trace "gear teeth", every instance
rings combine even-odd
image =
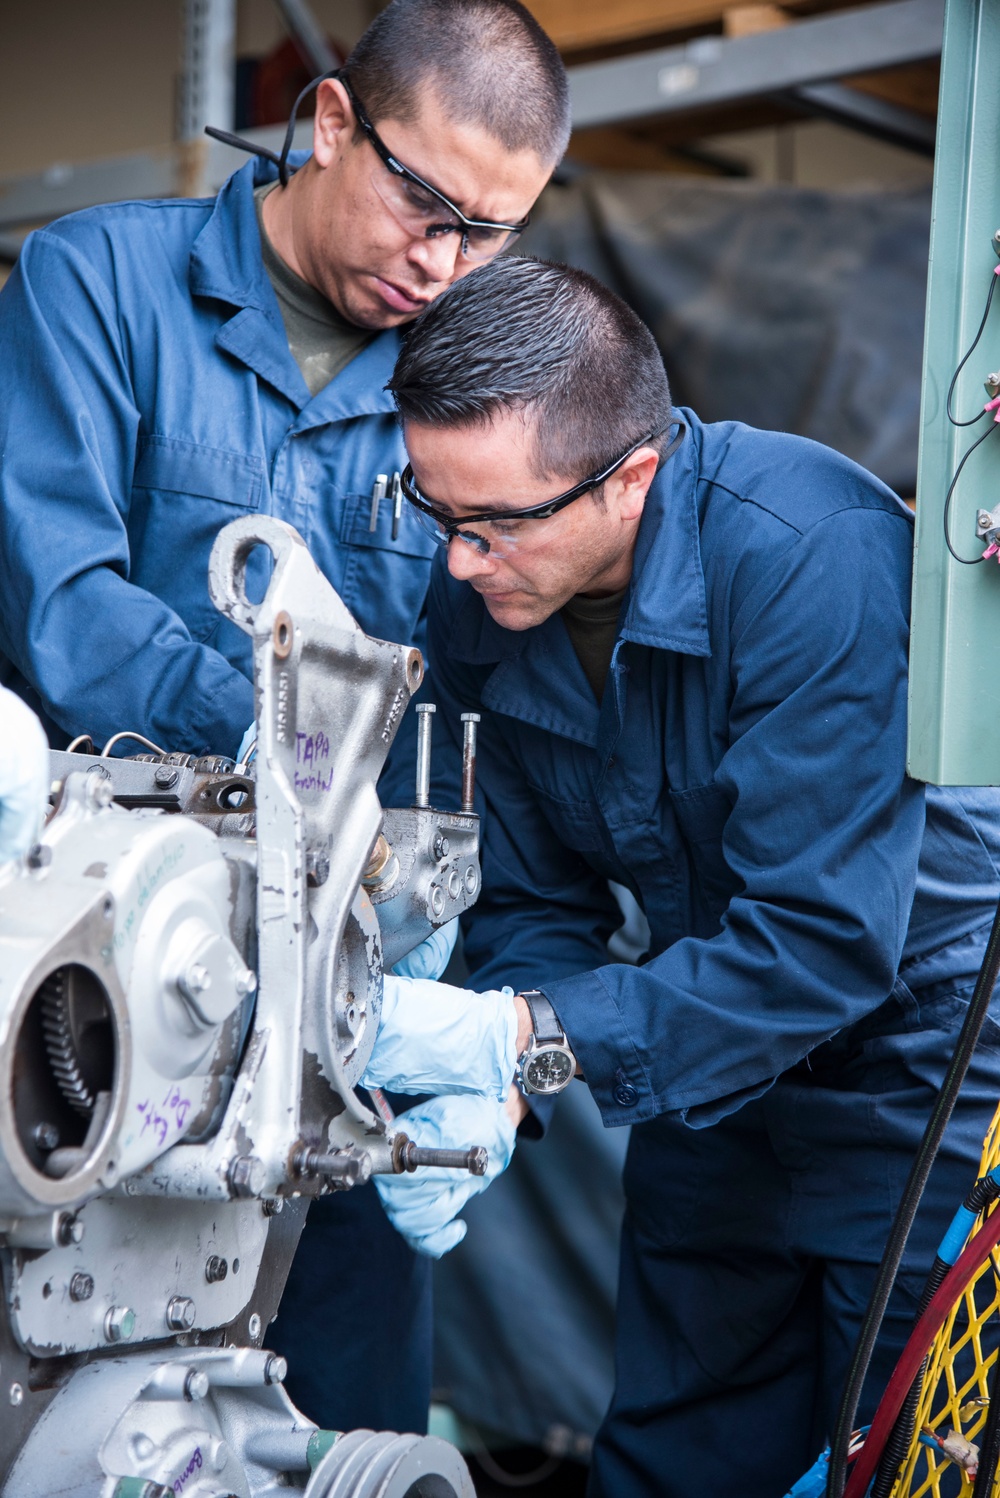
[[[57,971],[48,978],[42,986],[42,1016],[43,1030],[50,1064],[59,1088],[65,1099],[77,1112],[86,1117],[92,1114],[96,1099],[83,1077],[74,1045],[69,1013],[69,996],[64,975]]]

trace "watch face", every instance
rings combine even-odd
[[[562,1089],[571,1079],[576,1065],[568,1051],[556,1048],[541,1048],[528,1058],[524,1065],[524,1081],[529,1090],[539,1093],[550,1093]]]

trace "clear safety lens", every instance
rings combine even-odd
[[[472,547],[481,554],[501,558],[511,556],[522,544],[525,537],[541,540],[548,527],[547,521],[501,521],[496,523],[482,522],[468,528],[447,529],[432,516],[414,506],[412,512],[423,529],[440,545],[445,547],[454,539]]]
[[[507,230],[499,228],[467,226],[434,194],[397,175],[380,162],[373,172],[372,182],[378,194],[398,224],[414,237],[433,237],[456,232],[462,239],[462,252],[467,259],[482,260],[491,258],[502,250],[514,236]]]

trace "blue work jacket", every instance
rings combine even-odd
[[[99,741],[121,729],[136,729],[170,750],[235,753],[253,714],[251,641],[215,611],[207,591],[207,566],[213,540],[225,524],[245,514],[275,515],[297,527],[317,563],[365,630],[383,638],[419,644],[433,542],[407,512],[393,541],[390,503],[382,502],[375,532],[369,532],[370,496],[376,475],[402,468],[405,456],[391,398],[384,389],[399,349],[396,331],[381,333],[312,399],[291,353],[276,299],[263,265],[252,188],[276,175],[271,164],[253,161],[229,179],[216,199],[128,202],[80,212],[31,235],[0,298],[0,646],[0,676],[41,710],[54,742],[87,730]],[[252,558],[250,588],[263,588],[266,558],[259,548]]]
[[[807,440],[726,423],[708,425],[682,410],[689,431],[648,492],[604,698],[598,708],[559,614],[522,633],[498,627],[473,589],[435,568],[430,605],[430,646],[445,725],[466,709],[481,712],[478,794],[484,819],[483,897],[467,919],[466,947],[475,986],[542,986],[562,1021],[607,1124],[632,1123],[673,1112],[702,1127],[737,1109],[819,1045],[886,1001],[899,974],[922,992],[976,970],[1000,883],[1000,792],[926,789],[905,777],[907,654],[912,525],[908,510],[878,480],[839,454]],[[649,957],[639,968],[609,963],[605,942],[619,921],[606,881],[632,889],[653,933]]]

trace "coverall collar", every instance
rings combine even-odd
[[[238,309],[216,334],[216,344],[240,360],[292,402],[299,413],[296,430],[353,417],[395,413],[392,397],[383,387],[390,379],[399,347],[399,333],[390,329],[375,338],[313,399],[291,353],[278,304],[263,264],[253,189],[278,177],[274,165],[258,158],[234,173],[221,189],[208,222],[195,241],[190,260],[191,295],[215,299]],[[308,153],[293,153],[291,165],[299,166]]]
[[[497,664],[483,691],[483,700],[491,709],[593,747],[604,745],[621,710],[623,687],[619,677],[622,641],[703,657],[710,656],[704,572],[701,557],[698,494],[702,425],[687,409],[681,413],[689,428],[679,449],[656,476],[648,493],[638,534],[632,578],[602,706],[598,709],[558,614],[526,632],[507,631],[494,621],[471,587],[456,620],[454,651],[457,658],[475,665]]]

